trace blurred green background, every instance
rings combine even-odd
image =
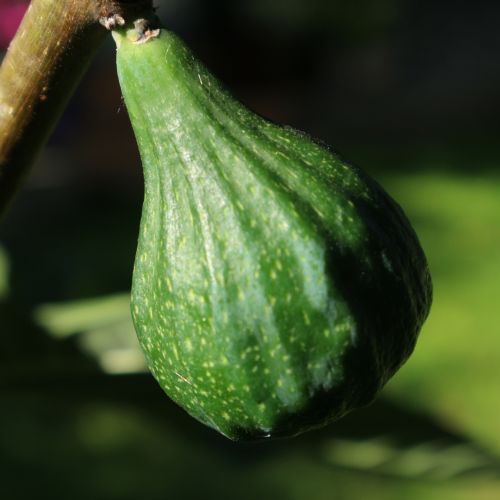
[[[287,441],[251,445],[233,444],[192,420],[165,397],[145,368],[129,318],[128,298],[142,198],[140,163],[116,79],[111,40],[99,55],[23,189],[0,226],[0,497],[4,499],[224,499],[343,500],[360,499],[491,500],[500,498],[500,287],[500,61],[500,4],[488,1],[332,0],[255,0],[249,3],[226,0],[158,0],[162,20],[179,33],[239,98],[265,116],[307,131],[334,146],[345,158],[372,173],[401,204],[413,222],[429,259],[435,287],[434,305],[415,352],[373,405],[355,412],[330,427]]]

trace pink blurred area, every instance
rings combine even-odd
[[[12,0],[0,0],[0,50],[3,50],[7,48],[11,40],[15,34],[29,3],[28,1]]]

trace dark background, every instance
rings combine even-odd
[[[167,399],[145,370],[129,318],[128,298],[142,199],[142,177],[137,150],[117,83],[112,40],[104,47],[85,78],[25,186],[0,226],[0,490],[1,498],[102,499],[333,499],[498,499],[500,495],[500,332],[498,306],[500,295],[500,91],[500,4],[493,2],[382,0],[255,0],[247,3],[227,0],[166,0],[157,2],[164,23],[179,34],[236,96],[263,115],[306,131],[332,145],[345,158],[370,172],[399,201],[413,222],[428,255],[435,286],[435,303],[414,355],[373,404],[328,427],[293,440],[253,445],[233,444],[194,421]]]

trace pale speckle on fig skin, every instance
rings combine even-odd
[[[322,390],[344,391],[344,354],[353,348],[360,333],[352,309],[327,269],[331,249],[342,255],[351,252],[360,256],[360,265],[374,266],[365,248],[370,231],[358,213],[358,200],[372,201],[374,190],[351,168],[303,134],[267,123],[228,97],[213,78],[174,36],[164,30],[153,42],[137,46],[122,40],[118,50],[118,70],[126,103],[138,140],[145,172],[145,201],[133,281],[132,312],[138,335],[151,369],[163,389],[192,415],[234,440],[246,436],[272,436],[275,432],[296,433],[303,428],[277,429],[288,415],[307,409],[311,396]],[[383,253],[377,259],[398,272],[396,260]],[[327,422],[346,410],[333,405],[323,419]],[[147,89],[144,85],[144,74],[148,75]]]

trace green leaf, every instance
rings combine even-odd
[[[128,293],[108,296],[59,304],[44,304],[39,306],[35,311],[35,318],[39,324],[48,330],[53,336],[61,338],[92,329],[115,324],[122,321],[130,316],[129,307],[130,299]]]
[[[110,296],[60,304],[45,304],[38,307],[34,312],[36,322],[57,338],[63,338],[77,334],[79,343],[83,351],[98,361],[101,368],[107,373],[130,373],[147,371],[143,355],[137,340],[130,315],[129,294],[119,294]]]
[[[466,474],[487,474],[498,473],[499,463],[490,456],[468,443],[457,443],[451,440],[441,439],[421,442],[408,446],[404,446],[389,435],[363,440],[333,440],[325,450],[325,455],[330,464],[367,472],[411,479],[446,480]]]
[[[0,245],[0,300],[4,299],[7,297],[9,289],[9,282],[8,284],[9,276],[9,265],[8,256],[6,251],[3,246]]]

